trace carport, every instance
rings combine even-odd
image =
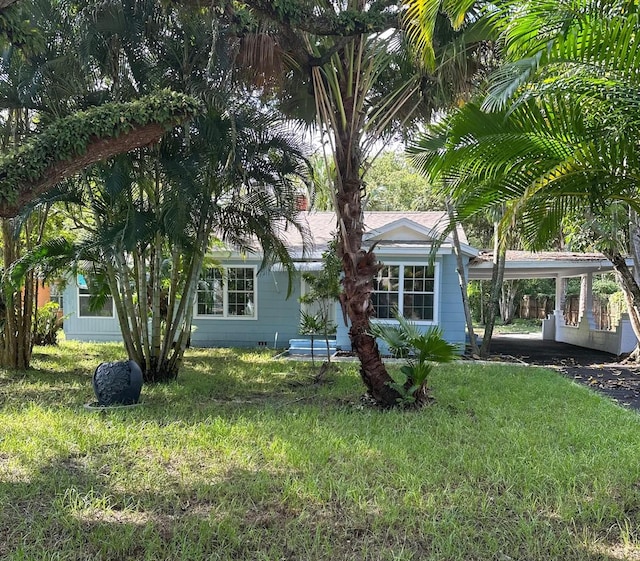
[[[600,253],[554,252],[531,252],[508,250],[506,257],[504,279],[555,278],[555,308],[553,314],[543,321],[542,340],[569,344],[605,352],[615,355],[631,352],[635,348],[637,341],[627,314],[623,315],[615,330],[597,330],[593,314],[593,275],[612,271],[613,267],[610,261]],[[580,314],[578,326],[565,325],[563,310],[565,297],[563,280],[572,277],[581,277]],[[489,252],[482,252],[469,263],[469,280],[491,280],[493,264],[493,254]],[[634,261],[627,259],[627,264],[631,267]]]

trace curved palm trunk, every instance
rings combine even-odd
[[[377,402],[384,406],[395,406],[400,395],[388,385],[391,379],[382,360],[375,338],[369,334],[369,321],[373,311],[370,299],[373,278],[380,268],[374,253],[362,249],[363,220],[360,198],[361,180],[353,178],[342,183],[343,187],[338,196],[337,212],[340,232],[340,242],[338,253],[342,261],[344,274],[343,285],[344,289],[341,295],[342,308],[351,323],[349,332],[352,348],[360,360],[360,375],[370,394]],[[336,159],[337,166],[340,171],[342,162]]]

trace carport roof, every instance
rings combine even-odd
[[[602,273],[614,270],[611,263],[602,253],[554,252],[535,252],[508,250],[506,256],[505,272],[504,276],[505,280],[529,278],[558,278],[578,276],[589,273]],[[469,280],[486,280],[491,278],[493,262],[493,252],[481,252],[478,256],[470,260],[469,267]],[[627,265],[633,266],[632,258],[627,258]]]

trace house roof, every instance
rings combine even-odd
[[[559,278],[577,276],[590,273],[602,273],[612,271],[613,267],[610,261],[601,253],[553,252],[537,252],[508,250],[506,254],[505,272],[504,276],[505,280],[529,278]],[[491,278],[493,262],[493,252],[482,252],[470,261],[469,280],[485,280]],[[628,257],[627,262],[628,266],[633,266],[633,261]]]
[[[366,247],[375,242],[386,249],[405,250],[409,251],[418,247],[430,246],[435,241],[440,239],[448,224],[447,213],[440,211],[410,212],[371,211],[364,213],[365,230],[362,243]],[[335,212],[319,211],[309,211],[300,214],[300,220],[310,231],[313,244],[311,251],[302,256],[302,240],[296,231],[291,230],[287,232],[287,243],[295,258],[318,259],[328,246],[338,228]],[[463,229],[458,227],[458,235],[465,251],[470,257],[478,252],[469,246]],[[450,247],[452,241],[450,236],[444,240],[444,245]]]

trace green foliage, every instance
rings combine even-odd
[[[415,211],[444,209],[444,203],[442,197],[437,196],[432,185],[409,164],[403,155],[393,152],[385,152],[374,160],[367,172],[365,177],[367,186],[367,210],[404,210]]]
[[[572,277],[567,280],[565,291],[565,296],[579,296],[581,289],[581,282],[580,278]]]
[[[330,242],[328,249],[322,253],[322,269],[316,273],[308,272],[302,274],[307,290],[299,299],[301,303],[317,307],[317,311],[314,315],[303,310],[301,314],[300,333],[309,335],[322,334],[327,344],[327,357],[329,361],[328,342],[328,336],[336,332],[337,326],[330,321],[331,311],[335,306],[341,291],[340,277],[342,270],[342,264],[336,253],[337,243],[335,239]],[[312,357],[314,352],[312,346]]]
[[[16,201],[20,192],[33,183],[41,180],[48,168],[55,164],[85,153],[91,141],[98,139],[116,138],[142,126],[156,123],[170,128],[185,119],[197,115],[202,109],[201,103],[189,96],[167,90],[163,90],[132,102],[118,103],[109,103],[79,112],[54,122],[41,132],[23,144],[19,148],[0,157],[0,200],[5,200],[10,204]]]
[[[637,525],[640,419],[637,413],[623,408],[553,371],[513,365],[459,363],[435,369],[431,379],[438,403],[416,412],[362,408],[354,398],[361,392],[357,363],[339,363],[331,383],[320,386],[307,383],[313,373],[309,362],[273,361],[270,353],[231,349],[188,349],[181,384],[144,387],[141,407],[97,414],[82,409],[92,399],[91,374],[99,362],[126,359],[122,345],[62,342],[59,346],[36,348],[32,371],[15,374],[0,370],[0,433],[3,483],[0,487],[0,525],[2,558],[9,560],[95,560],[186,559],[190,561],[279,559],[388,561],[397,560],[467,561],[471,560],[594,561],[635,558],[639,546]]]
[[[598,277],[593,280],[592,287],[593,293],[598,296],[603,297],[607,297],[612,295],[615,293],[620,292],[620,285],[610,276],[605,277]]]
[[[58,334],[63,325],[64,317],[60,316],[59,304],[55,302],[49,302],[37,310],[37,320],[33,327],[33,336],[32,340],[34,345],[56,345]]]
[[[304,311],[301,311],[301,318],[299,330],[301,334],[310,335],[314,335],[324,333],[326,324],[320,314],[310,314]]]
[[[444,339],[441,329],[436,326],[430,327],[426,332],[422,332],[416,324],[399,315],[395,315],[398,324],[391,324],[375,323],[371,325],[370,332],[372,336],[381,338],[389,347],[390,351],[395,358],[401,358],[406,360],[407,364],[403,365],[400,370],[390,372],[392,381],[388,384],[400,394],[398,401],[402,404],[407,405],[415,403],[420,392],[426,391],[427,379],[433,368],[433,362],[443,363],[452,361],[456,355],[457,347]]]
[[[21,3],[16,2],[12,5],[0,11],[0,39],[7,40],[14,46],[22,48],[28,51],[37,51],[43,48],[43,38],[39,30],[28,17],[28,12]]]
[[[545,297],[548,298],[553,298],[555,295],[555,279],[534,278],[532,279],[522,279],[522,294],[533,296],[537,298]]]

